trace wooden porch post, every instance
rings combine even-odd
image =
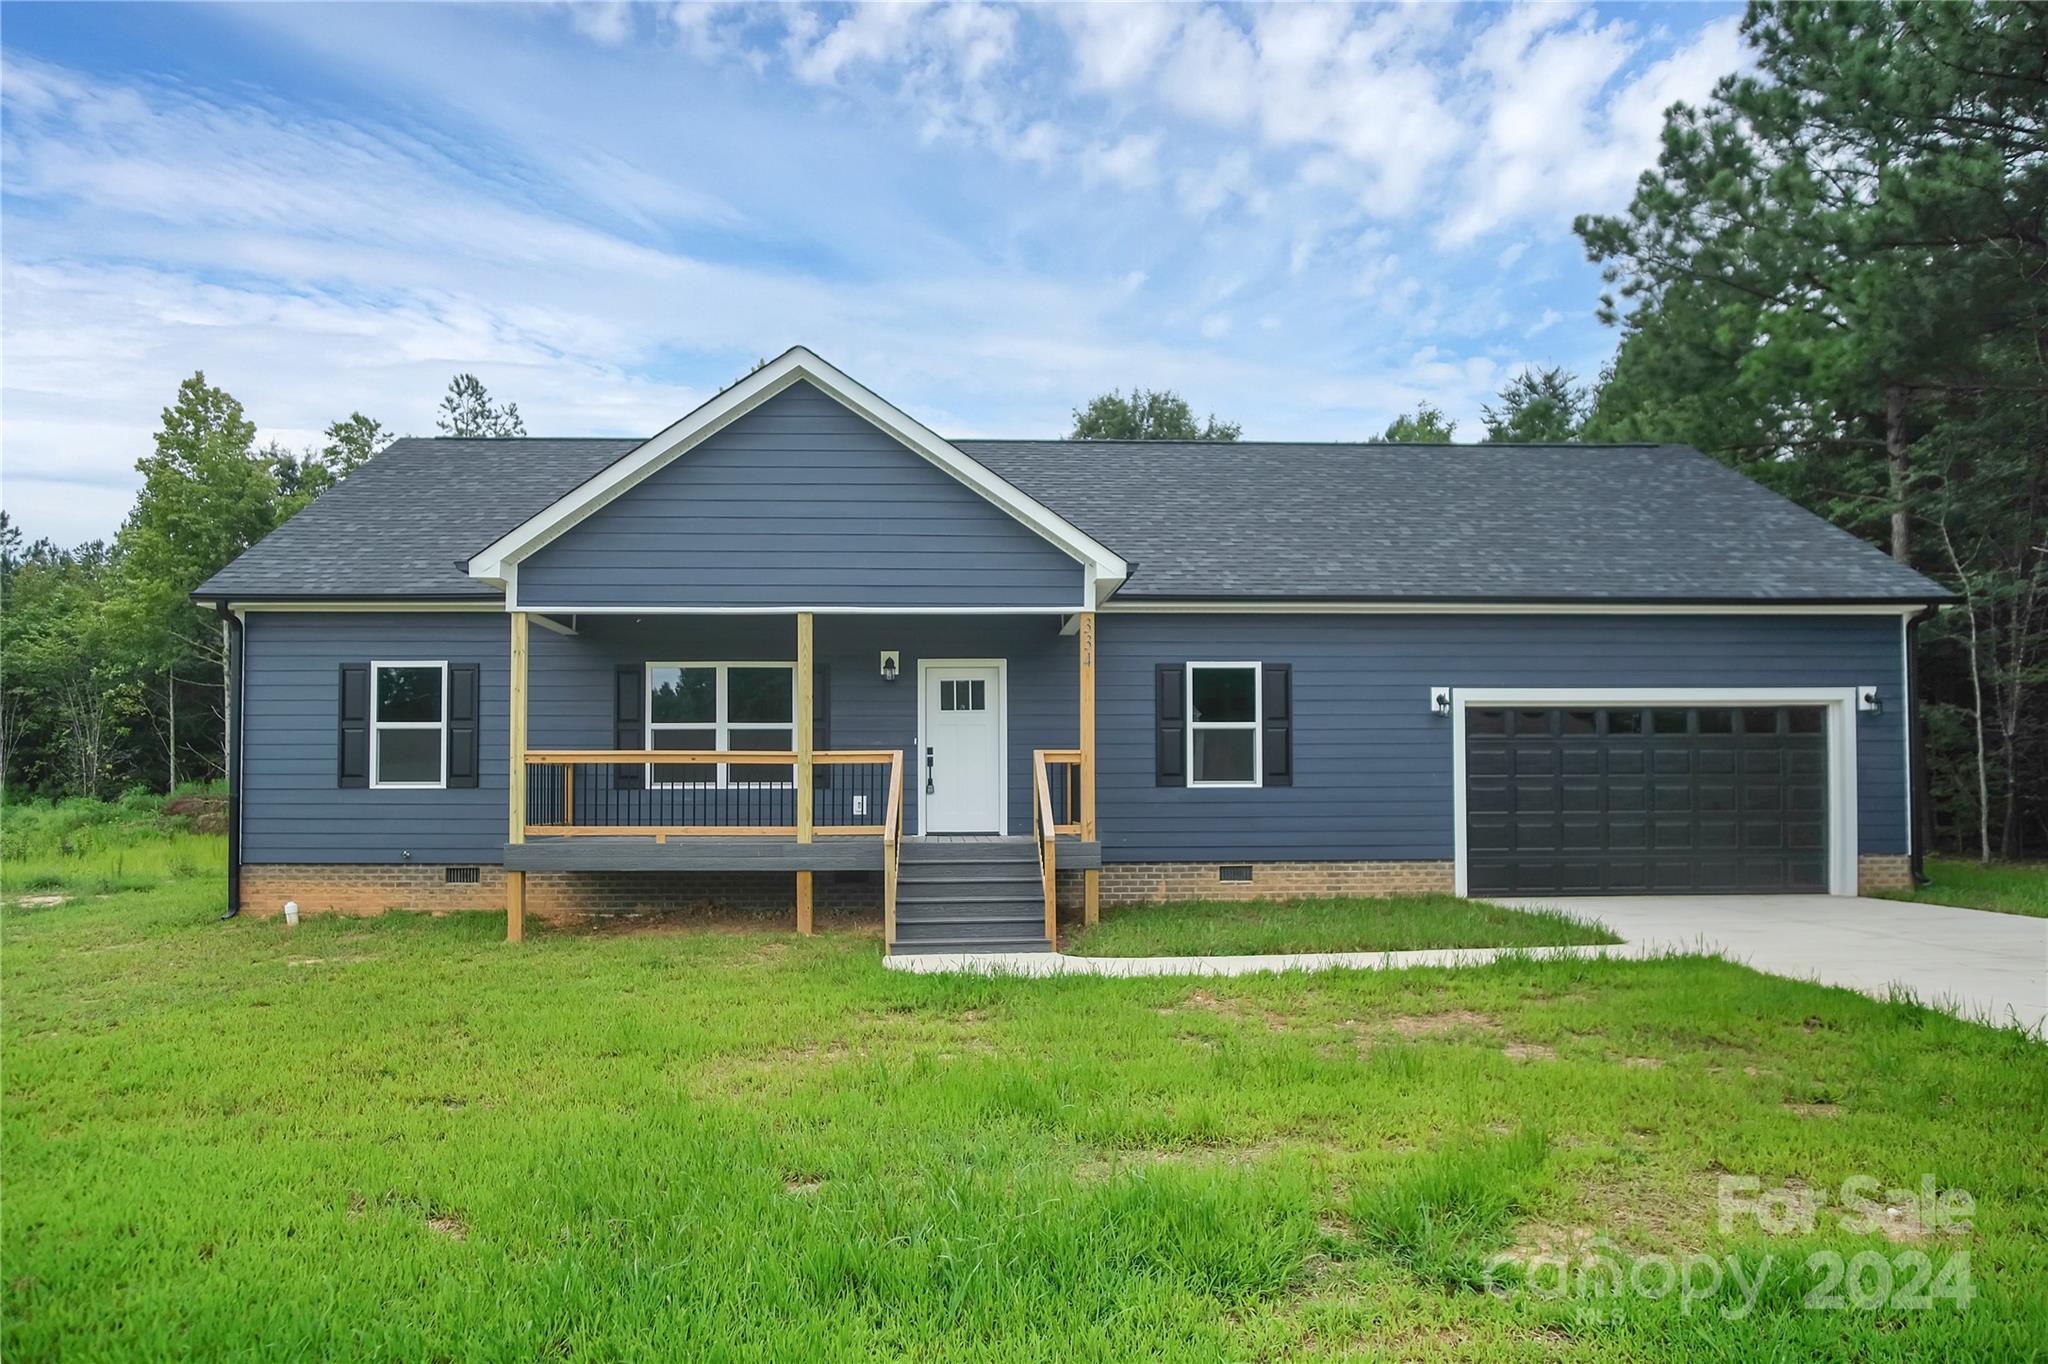
[[[1096,800],[1096,681],[1097,617],[1094,611],[1080,613],[1078,635],[1080,668],[1079,689],[1080,813],[1081,837],[1083,841],[1097,841]],[[1100,919],[1100,870],[1092,868],[1083,871],[1083,925],[1095,925]]]
[[[510,689],[508,715],[509,752],[508,787],[509,824],[508,843],[523,843],[527,819],[526,796],[526,771],[529,619],[525,612],[513,611],[510,616]],[[524,871],[510,869],[505,876],[507,899],[507,942],[523,942],[525,903]]]
[[[809,611],[797,614],[795,723],[796,729],[795,811],[797,844],[811,844],[814,834],[813,788],[814,672],[814,616]],[[796,931],[804,936],[813,932],[813,872],[806,870],[796,872]]]

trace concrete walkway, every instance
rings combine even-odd
[[[1769,973],[1849,988],[1880,996],[1896,985],[1911,991],[1921,1002],[1969,1018],[2041,1032],[2048,1026],[2048,919],[1873,898],[1789,895],[1706,897],[1554,897],[1506,901],[1519,906],[1552,908],[1601,921],[1631,945],[1648,950],[1710,950]]]
[[[1506,901],[1517,906],[1552,908],[1605,924],[1625,941],[1615,946],[1144,958],[1085,957],[1045,953],[952,954],[886,957],[888,968],[910,972],[976,972],[1030,976],[1230,976],[1268,972],[1476,965],[1503,957],[1632,959],[1675,952],[1716,953],[1763,971],[1884,996],[1895,984],[1909,990],[1924,1003],[1969,1018],[2041,1032],[2048,1028],[2048,919],[1875,899],[1817,896],[1567,897]]]

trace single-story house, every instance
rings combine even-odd
[[[716,903],[784,906],[807,932],[815,902],[874,907],[892,950],[1048,946],[1060,906],[1092,919],[1102,903],[1432,890],[1466,895],[1803,892],[1843,895],[1910,884],[1915,819],[1913,624],[1948,596],[1939,585],[1689,447],[947,440],[806,349],[792,349],[649,439],[401,439],[198,589],[222,614],[231,652],[232,908],[506,908],[515,939],[527,914]]]

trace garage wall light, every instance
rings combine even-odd
[[[1436,686],[1429,689],[1429,703],[1431,712],[1440,716],[1447,716],[1451,713],[1452,701],[1451,687],[1446,686]]]

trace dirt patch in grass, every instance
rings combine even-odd
[[[786,951],[802,941],[795,932],[794,911],[736,911],[706,903],[690,906],[601,913],[580,913],[547,917],[547,922],[561,931],[603,936],[664,935],[686,934],[783,935],[787,941],[764,943],[763,951]],[[819,912],[813,917],[816,934],[880,938],[881,924],[878,916]]]
[[[1540,1255],[1575,1257],[1599,1250],[1601,1241],[1638,1253],[1682,1254],[1701,1248],[1713,1230],[1718,1191],[1717,1175],[1710,1170],[1672,1182],[1644,1176],[1632,1178],[1595,1177],[1580,1188],[1563,1215],[1533,1220],[1517,1227],[1511,1251],[1521,1261]]]
[[[425,1225],[432,1231],[444,1237],[458,1242],[467,1240],[469,1232],[468,1226],[462,1218],[448,1213],[440,1213],[426,1219]]]
[[[1837,1103],[1824,1102],[1785,1102],[1782,1107],[1788,1112],[1805,1118],[1833,1118],[1842,1116],[1843,1110]]]
[[[1651,1070],[1663,1069],[1667,1063],[1663,1058],[1647,1056],[1623,1056],[1615,1058],[1619,1064],[1625,1068]]]
[[[1454,1009],[1437,1013],[1397,1015],[1382,1022],[1379,1026],[1408,1038],[1435,1036],[1467,1029],[1483,1031],[1498,1031],[1499,1021],[1488,1014],[1470,1010]]]
[[[1557,1052],[1547,1044],[1524,1042],[1509,1043],[1501,1049],[1503,1055],[1512,1060],[1521,1061],[1553,1061],[1557,1059]]]
[[[1163,1016],[1172,1016],[1186,1009],[1236,1021],[1258,1021],[1275,1031],[1286,1031],[1294,1022],[1290,1016],[1275,1010],[1256,1007],[1240,999],[1222,998],[1204,989],[1195,989],[1183,998],[1179,1004],[1157,1007],[1154,1012]]]
[[[1170,1166],[1240,1167],[1257,1163],[1300,1143],[1291,1143],[1275,1138],[1253,1143],[1236,1145],[1199,1145],[1176,1147],[1121,1148],[1109,1154],[1080,1160],[1073,1168],[1075,1180],[1086,1183],[1100,1181],[1122,1173],[1142,1173],[1146,1170]]]

